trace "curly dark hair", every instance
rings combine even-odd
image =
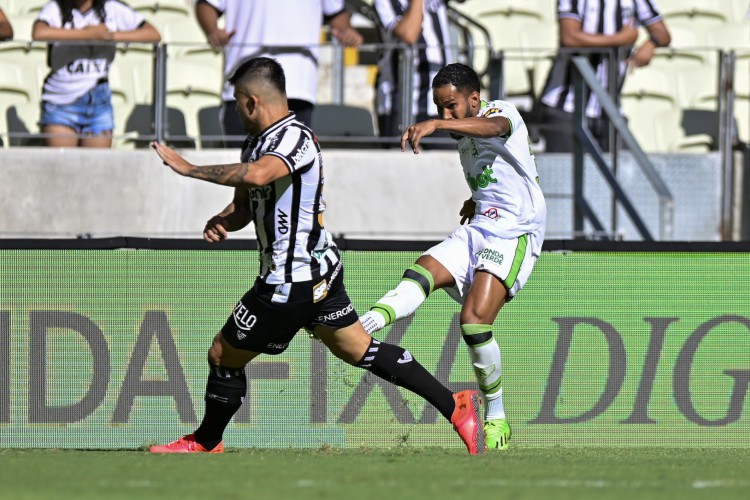
[[[55,0],[61,10],[62,16],[62,22],[63,26],[67,23],[72,23],[73,19],[72,12],[75,7],[74,0]],[[105,10],[104,6],[107,0],[93,0],[93,8],[102,23],[105,21]]]
[[[433,80],[432,85],[432,89],[445,85],[451,85],[460,91],[480,91],[480,81],[478,76],[473,69],[466,65],[458,63],[453,63],[446,66],[439,70]]]

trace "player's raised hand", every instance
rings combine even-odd
[[[468,198],[470,199],[465,200],[459,214],[461,217],[460,224],[462,225],[467,222],[471,220],[474,215],[476,208],[476,203],[472,198]]]
[[[225,29],[217,28],[208,35],[208,40],[210,45],[217,51],[221,50],[224,47],[229,44],[233,36],[236,34],[236,29],[228,32]]]
[[[340,43],[346,47],[356,47],[360,46],[363,42],[363,37],[358,31],[353,28],[340,29],[340,28],[333,27],[331,30],[332,34]]]
[[[91,25],[79,29],[83,32],[85,32],[87,37],[94,40],[113,40],[114,36],[113,32],[109,31],[108,27],[104,24],[100,24],[98,25]]]
[[[437,120],[432,119],[414,124],[407,128],[402,135],[401,142],[401,148],[402,152],[406,150],[406,142],[410,144],[414,154],[419,154],[419,150],[418,148],[421,138],[434,133],[437,128],[436,124]]]
[[[179,174],[185,176],[187,176],[194,166],[188,162],[172,149],[155,141],[152,141],[151,146],[166,165]]]
[[[203,232],[203,239],[209,242],[219,242],[228,239],[228,233],[227,229],[228,223],[225,217],[217,215],[208,220]]]

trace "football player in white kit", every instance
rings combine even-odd
[[[426,251],[404,274],[398,286],[384,295],[361,319],[367,332],[371,333],[415,312],[433,290],[441,288],[461,304],[460,323],[463,338],[467,345],[478,383],[486,401],[485,432],[488,448],[506,449],[511,435],[502,400],[501,358],[500,349],[492,334],[492,326],[500,309],[526,284],[541,250],[545,231],[546,207],[529,141],[527,128],[515,106],[505,100],[485,101],[480,98],[480,81],[474,70],[464,64],[449,64],[439,71],[432,82],[433,96],[440,118],[423,121],[408,127],[402,136],[401,145],[404,152],[408,143],[415,154],[419,153],[420,139],[438,130],[447,131],[458,140],[460,160],[471,194],[460,211],[462,225],[444,241]]]

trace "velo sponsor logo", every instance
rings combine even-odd
[[[503,264],[504,256],[501,252],[487,248],[486,248],[476,254],[477,260],[484,260],[494,262],[499,265]]]
[[[493,169],[489,166],[485,166],[482,171],[482,172],[475,176],[473,176],[466,172],[466,178],[469,185],[472,191],[476,191],[479,189],[487,187],[491,183],[496,183],[498,180],[492,177],[493,173]]]
[[[326,315],[320,316],[316,320],[321,323],[325,323],[331,321],[344,317],[354,311],[354,306],[350,303],[346,308]]]
[[[251,330],[257,320],[256,316],[250,313],[250,312],[240,301],[236,306],[233,312],[233,317],[237,326],[244,330]]]

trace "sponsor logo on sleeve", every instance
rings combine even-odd
[[[297,150],[291,159],[294,164],[298,163],[304,157],[308,150],[310,146],[311,142],[309,138],[305,138],[303,143]]]

